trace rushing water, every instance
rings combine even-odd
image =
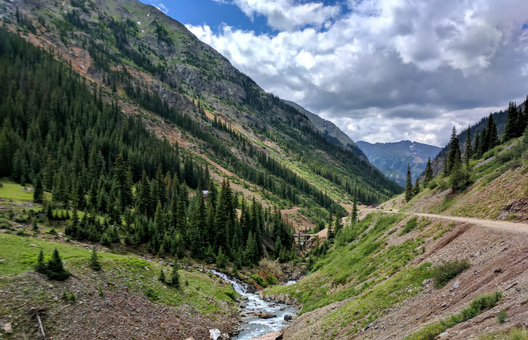
[[[211,272],[226,281],[231,283],[236,292],[247,299],[244,301],[245,307],[242,312],[242,323],[238,336],[231,338],[239,340],[247,340],[255,338],[265,334],[283,329],[286,325],[284,322],[284,315],[288,314],[297,315],[297,308],[288,305],[269,302],[260,299],[258,294],[248,293],[246,284],[241,282],[222,273],[212,270]],[[269,319],[263,319],[253,316],[250,312],[266,312],[277,316]],[[287,283],[293,285],[294,280]]]

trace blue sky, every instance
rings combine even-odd
[[[299,104],[314,113],[333,122],[355,141],[386,142],[409,140],[440,146],[448,141],[452,127],[462,129],[492,112],[507,108],[509,101],[522,102],[528,93],[528,0],[261,0],[141,0],[165,10],[167,14],[185,25],[192,33],[226,57],[237,69],[251,77],[266,91]]]

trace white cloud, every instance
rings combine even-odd
[[[257,34],[224,25],[216,34],[207,26],[187,26],[193,33],[223,54],[239,69],[250,76],[266,90],[287,99],[291,99],[337,124],[355,140],[388,141],[407,139],[441,145],[448,139],[453,123],[465,124],[476,121],[497,107],[506,106],[508,101],[524,99],[527,84],[528,30],[522,28],[528,17],[528,0],[351,0],[341,9],[337,6],[325,6],[321,3],[297,2],[290,0],[231,0],[248,16],[265,15],[271,27],[281,30],[276,34]],[[350,10],[345,14],[341,13],[345,6]]]

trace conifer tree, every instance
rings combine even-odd
[[[37,261],[37,264],[35,268],[35,270],[36,272],[45,274],[46,272],[47,267],[45,263],[44,262],[44,256],[43,251],[41,248],[39,254]]]
[[[340,231],[342,228],[341,217],[342,219],[342,213],[340,209],[338,209],[336,213],[335,228],[335,234],[337,235]],[[300,230],[299,233],[300,235]]]
[[[101,270],[102,266],[97,255],[96,250],[94,245],[92,249],[92,254],[90,260],[90,266],[93,270],[97,271]]]
[[[223,252],[222,248],[220,245],[218,252],[218,254],[216,258],[216,266],[219,268],[225,268],[227,264],[227,259]]]
[[[405,195],[405,201],[408,202],[412,199],[412,190],[413,188],[412,183],[412,179],[410,167],[410,164],[408,164],[406,180]]]
[[[503,142],[506,142],[513,138],[517,138],[519,118],[516,103],[510,101],[507,113],[507,117],[505,125],[505,128],[503,136]]]
[[[471,130],[470,126],[468,126],[467,135],[465,142],[465,148],[464,159],[466,167],[467,168],[469,168],[469,162],[470,160],[473,156],[473,150],[471,140]]]
[[[160,273],[158,277],[158,280],[163,283],[166,283],[166,277],[164,271],[163,265],[161,265]]]
[[[455,163],[456,162],[460,160],[460,146],[459,141],[457,136],[457,132],[455,127],[453,127],[452,133],[449,145],[449,151],[447,157],[446,166],[447,164],[447,175],[449,175]]]
[[[357,200],[357,196],[355,192],[354,193],[353,200],[353,204],[351,216],[351,220],[352,224],[355,224],[357,222],[358,218],[358,213]]]
[[[492,114],[490,114],[488,119],[487,134],[487,147],[486,151],[490,150],[494,148],[499,144],[499,140],[496,125],[493,118]]]
[[[64,269],[63,265],[62,260],[57,249],[55,249],[52,256],[51,260],[47,263],[46,270],[46,274],[50,279],[54,280],[63,281],[67,279],[70,275],[68,271]]]
[[[425,171],[424,180],[424,186],[427,187],[428,185],[433,179],[434,174],[433,173],[432,164],[430,158],[429,156]]]
[[[479,133],[478,132],[475,136],[475,140],[473,145],[473,149],[474,153],[473,155],[474,159],[480,159],[482,155],[481,152],[480,145],[481,147],[480,142],[481,134]]]
[[[171,275],[171,284],[174,288],[179,289],[180,287],[180,276],[178,270],[178,265],[175,263],[173,264]]]
[[[412,193],[413,197],[419,194],[420,192],[420,185],[419,178],[416,178],[416,180],[414,186],[412,190]]]
[[[36,184],[34,189],[33,196],[33,202],[36,203],[43,203],[44,193],[44,191],[41,178],[40,176],[37,176]]]

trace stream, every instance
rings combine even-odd
[[[211,273],[220,277],[225,281],[230,282],[236,292],[248,300],[243,300],[245,306],[241,312],[242,318],[242,323],[239,328],[239,334],[231,339],[244,340],[249,340],[271,332],[282,330],[287,325],[284,321],[284,315],[288,314],[297,315],[297,308],[292,306],[261,300],[258,294],[248,293],[246,284],[226,275],[226,274],[212,270]],[[276,316],[268,319],[262,319],[257,317],[252,314],[254,312],[266,312]],[[287,284],[296,283],[292,281]]]

